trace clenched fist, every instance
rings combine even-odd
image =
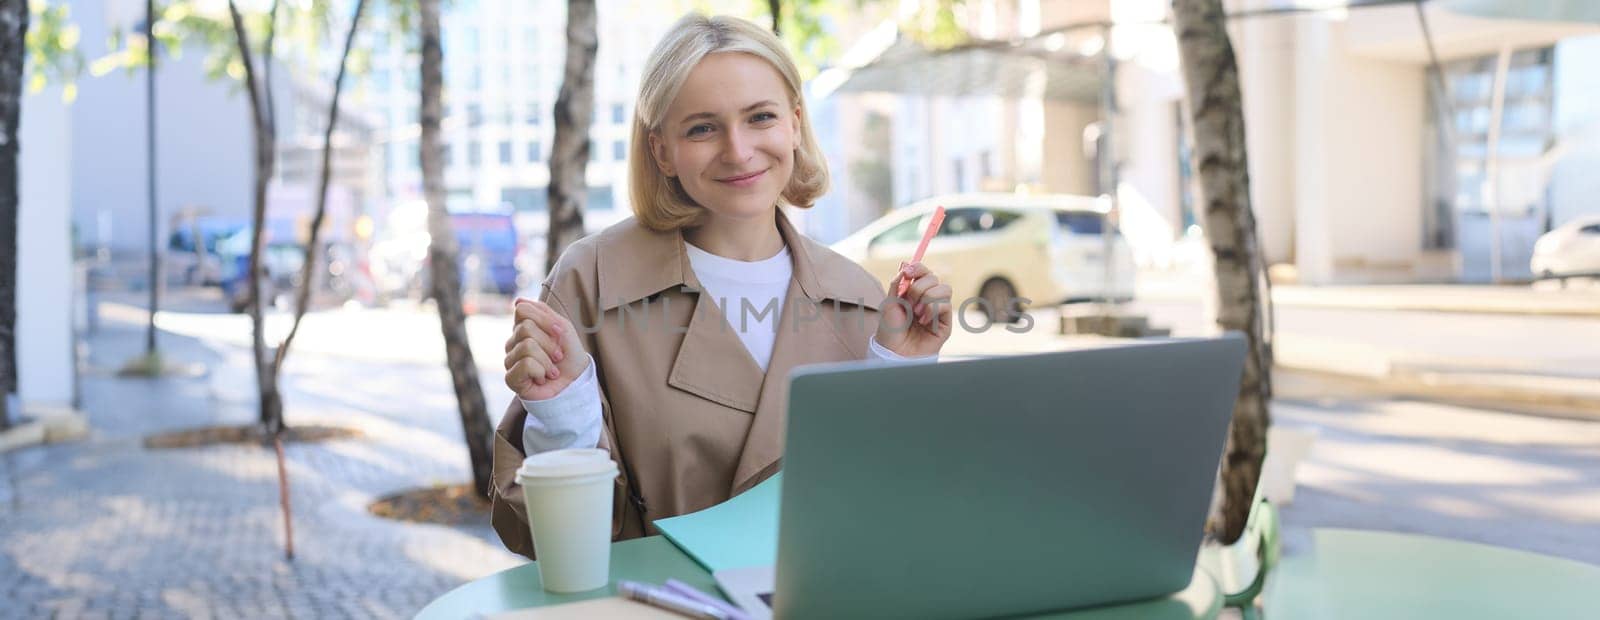
[[[555,397],[567,386],[580,377],[587,368],[589,361],[577,332],[567,318],[543,302],[518,298],[515,305],[513,333],[506,343],[505,384],[523,400],[541,400]]]

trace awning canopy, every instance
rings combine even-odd
[[[902,35],[897,35],[879,54],[859,66],[830,69],[817,77],[817,94],[878,92],[931,96],[997,96],[1005,98],[1039,98],[1092,104],[1098,102],[1101,92],[1101,66],[1096,58],[1047,50],[1037,41],[1022,43],[983,41],[941,50],[931,50]]]

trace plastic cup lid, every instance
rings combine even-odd
[[[537,454],[526,458],[516,474],[519,479],[543,479],[576,477],[610,473],[615,474],[617,467],[606,450],[598,449],[564,449]]]

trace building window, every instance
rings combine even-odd
[[[482,125],[483,121],[483,117],[481,105],[475,103],[466,105],[466,110],[468,126],[475,127]]]
[[[478,141],[474,140],[468,142],[468,150],[467,154],[469,167],[475,169],[481,165],[481,159],[480,146]]]
[[[626,116],[625,107],[621,104],[614,104],[611,106],[612,114],[612,120],[613,124],[621,125],[625,122]]]
[[[499,144],[499,160],[502,165],[510,165],[512,162],[512,145],[510,141],[501,141]]]
[[[540,163],[542,159],[541,144],[537,141],[533,141],[528,144],[528,161],[531,163]]]
[[[442,165],[447,168],[454,165],[454,158],[453,154],[454,150],[451,144],[446,143],[442,145],[441,149],[442,155]]]
[[[538,126],[542,121],[542,113],[543,109],[541,104],[536,102],[528,104],[527,109],[526,121],[528,125]]]
[[[1542,218],[1549,206],[1541,169],[1517,162],[1537,161],[1554,141],[1552,47],[1516,51],[1511,54],[1506,75],[1498,152],[1501,196],[1489,196],[1487,144],[1491,122],[1497,56],[1491,55],[1448,62],[1442,66],[1450,109],[1448,115],[1430,80],[1430,101],[1426,131],[1431,146],[1425,157],[1426,197],[1423,212],[1424,249],[1451,249],[1482,245],[1476,242],[1460,245],[1461,237],[1483,227],[1465,220],[1487,218],[1491,210],[1518,219]],[[1464,271],[1475,272],[1477,260],[1465,255]]]
[[[622,140],[617,140],[613,142],[613,159],[620,162],[626,160],[627,156],[626,143]]]
[[[1190,164],[1192,151],[1188,128],[1188,123],[1184,116],[1181,104],[1174,103],[1172,107],[1176,126],[1177,146],[1175,150],[1177,157],[1176,165],[1178,202],[1182,224],[1178,234],[1183,235],[1200,221],[1196,210],[1198,206],[1195,199],[1195,178]]]

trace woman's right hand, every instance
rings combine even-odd
[[[506,343],[505,384],[523,400],[542,400],[554,397],[584,373],[590,360],[574,327],[565,317],[544,302],[519,298],[515,302],[513,333]]]

